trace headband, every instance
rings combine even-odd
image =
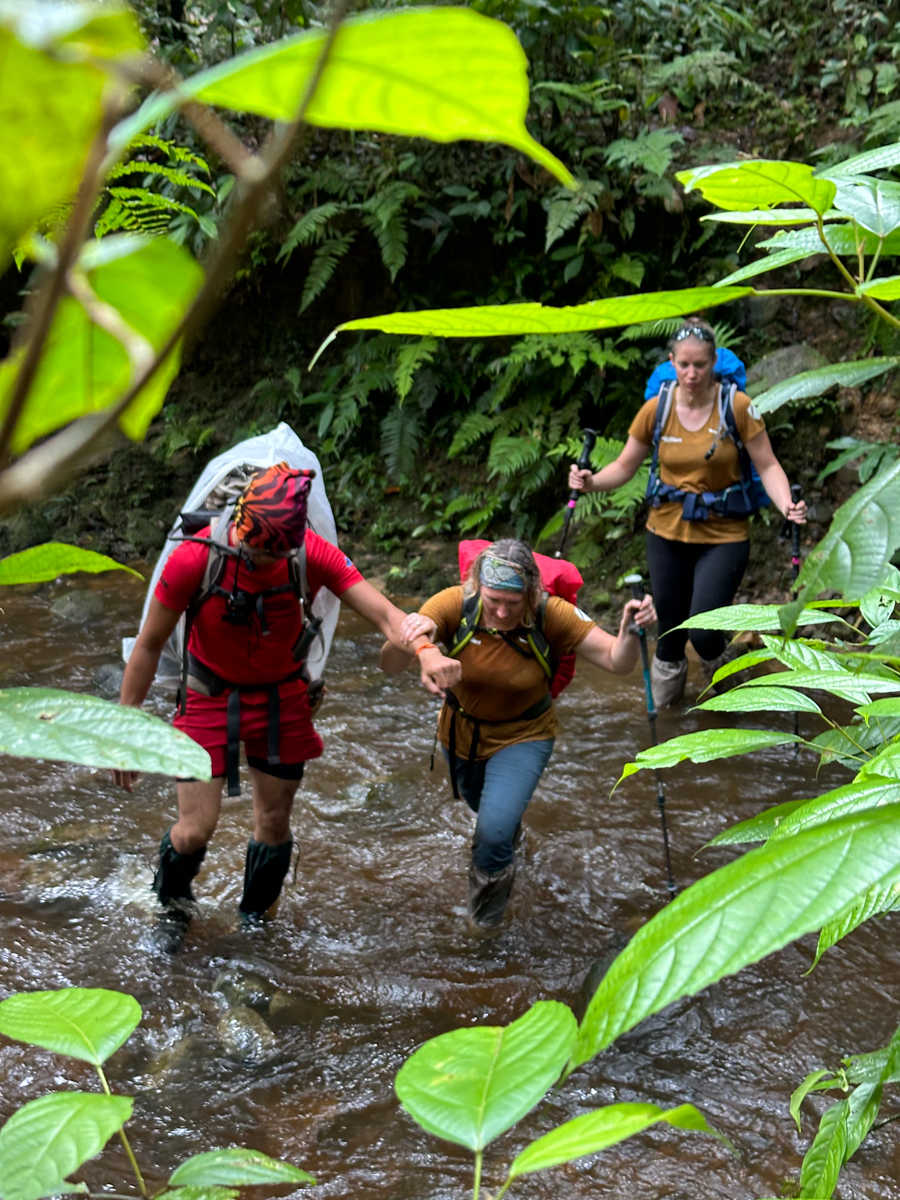
[[[234,513],[234,525],[238,539],[253,548],[270,553],[282,553],[302,544],[306,529],[308,495],[315,472],[311,470],[291,470],[285,461],[255,473],[237,502]]]
[[[489,553],[485,553],[480,566],[479,577],[480,584],[491,588],[511,591],[524,592],[526,585],[525,579],[521,572],[521,567],[510,560]]]

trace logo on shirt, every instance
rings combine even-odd
[[[592,619],[585,611],[574,605],[574,611],[580,620],[590,623]]]
[[[676,443],[680,444],[682,442],[682,438],[680,436],[668,435],[662,435],[660,441],[668,443]]]

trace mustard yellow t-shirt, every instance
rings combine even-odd
[[[661,432],[659,451],[659,469],[661,482],[689,492],[719,491],[740,480],[740,469],[737,448],[726,432],[718,434],[718,398],[712,409],[709,421],[697,431],[687,430],[679,420],[673,396],[665,427]],[[702,521],[684,521],[680,502],[674,501],[650,508],[647,523],[647,530],[673,541],[713,544],[742,541],[748,538],[748,518],[728,518],[712,515]],[[733,409],[738,432],[745,445],[766,428],[747,394],[737,390],[734,397]],[[644,403],[631,423],[629,434],[651,447],[659,396]],[[710,458],[704,458],[718,435],[716,449]]]
[[[463,670],[462,681],[452,689],[462,709],[472,717],[501,724],[482,724],[479,732],[476,759],[486,758],[504,746],[527,741],[555,737],[559,728],[553,705],[537,717],[522,721],[514,719],[548,694],[548,682],[546,674],[531,653],[523,654],[513,648],[498,634],[477,630],[458,655]],[[543,633],[556,656],[572,653],[596,625],[587,615],[563,599],[550,596],[547,601],[543,623]],[[462,620],[463,588],[457,584],[430,597],[419,610],[437,623],[435,639],[449,648]],[[474,723],[457,713],[455,736],[455,753],[462,758],[469,755]],[[449,733],[453,710],[445,703],[440,713],[438,733],[443,746],[449,747]]]

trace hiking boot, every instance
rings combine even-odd
[[[242,924],[250,925],[261,922],[267,916],[274,915],[274,908],[281,892],[283,882],[289,868],[293,844],[292,838],[278,845],[271,845],[252,840],[248,841],[245,863],[244,887],[239,909]]]
[[[662,708],[676,704],[683,697],[688,667],[687,660],[683,659],[673,662],[662,660],[654,655],[650,671],[653,700],[656,708]]]
[[[151,935],[152,944],[160,952],[172,955],[177,954],[182,948],[193,914],[193,906],[188,901],[170,901],[158,914]]]
[[[514,861],[498,872],[489,875],[471,863],[469,869],[469,889],[468,912],[473,923],[480,928],[494,928],[500,924],[512,889],[516,871],[516,865]]]
[[[194,898],[191,888],[191,883],[198,872],[206,853],[206,846],[188,854],[181,854],[173,848],[168,830],[161,840],[158,865],[153,880],[152,887],[162,906],[152,935],[155,946],[163,952],[173,954],[180,950],[194,912]]]

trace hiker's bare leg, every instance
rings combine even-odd
[[[190,854],[207,845],[216,827],[219,817],[224,778],[220,776],[207,781],[179,781],[176,786],[178,810],[178,819],[172,827],[169,835],[174,849],[181,854]]]
[[[271,845],[277,845],[290,839],[290,819],[294,797],[299,787],[300,779],[279,779],[250,766],[249,770],[252,783],[254,818],[254,840]]]

